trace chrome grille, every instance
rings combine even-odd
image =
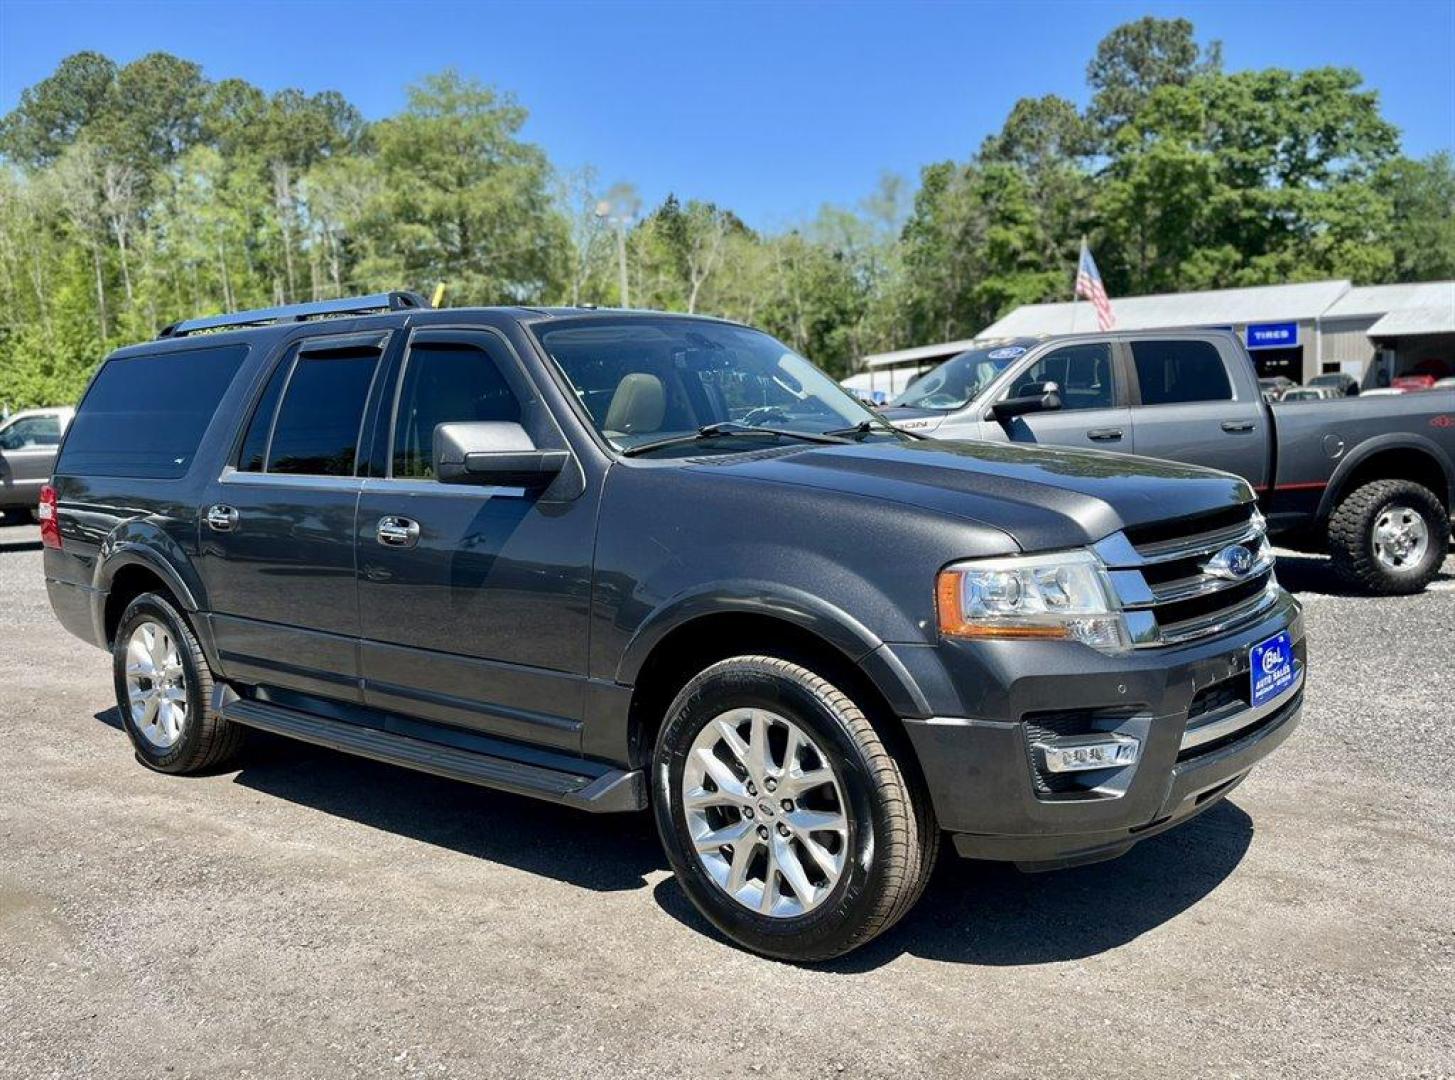
[[[1254,503],[1250,502],[1205,515],[1128,529],[1101,540],[1094,548],[1109,568],[1111,580],[1124,609],[1133,644],[1141,649],[1179,644],[1218,634],[1256,618],[1276,601],[1272,554],[1266,542],[1266,524]],[[1215,562],[1221,551],[1238,544],[1254,552],[1254,562],[1241,576]]]

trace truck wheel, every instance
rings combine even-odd
[[[1380,480],[1364,484],[1344,497],[1329,520],[1329,545],[1335,571],[1352,586],[1376,596],[1421,592],[1437,572],[1446,557],[1449,544],[1450,518],[1435,494],[1420,484],[1403,480]]]
[[[765,656],[741,656],[716,663],[693,678],[671,703],[658,738],[653,761],[653,802],[658,829],[679,883],[698,909],[726,936],[756,953],[796,962],[821,961],[847,953],[892,926],[921,895],[933,866],[939,835],[927,801],[901,769],[861,709],[833,685],[797,664]]]
[[[216,715],[211,708],[213,678],[201,648],[185,619],[168,600],[153,592],[134,598],[121,617],[113,645],[113,667],[116,696],[125,727],[139,759],[150,768],[170,774],[190,774],[214,768],[233,755],[242,742],[243,728]]]

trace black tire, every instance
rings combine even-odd
[[[1331,516],[1328,527],[1329,549],[1335,571],[1349,585],[1370,595],[1393,595],[1417,593],[1423,590],[1439,570],[1448,552],[1450,536],[1450,518],[1438,497],[1424,486],[1408,480],[1378,480],[1361,485],[1343,498]],[[1418,514],[1429,534],[1425,555],[1407,568],[1393,568],[1380,561],[1375,552],[1373,529],[1387,508],[1404,506]]]
[[[796,664],[768,656],[740,656],[715,663],[692,679],[670,705],[654,748],[652,798],[659,833],[679,883],[692,902],[724,935],[755,953],[792,962],[824,961],[850,952],[895,924],[920,897],[932,871],[940,837],[927,799],[900,766],[860,707],[825,679]],[[681,796],[687,756],[695,738],[714,717],[734,708],[763,708],[795,724],[820,746],[843,791],[848,828],[847,855],[841,879],[816,906],[797,916],[771,917],[752,910],[729,895],[706,870],[693,847]]]
[[[213,677],[202,650],[188,623],[167,598],[152,592],[137,596],[125,610],[118,625],[112,649],[114,685],[122,721],[139,760],[152,769],[169,774],[191,774],[215,769],[236,754],[244,738],[244,728],[216,715],[211,708]],[[136,726],[130,705],[127,682],[128,649],[134,632],[144,622],[160,623],[175,641],[184,677],[186,712],[179,736],[171,746],[162,749],[152,743]]]

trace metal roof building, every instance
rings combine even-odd
[[[1320,373],[1346,371],[1368,385],[1386,385],[1396,375],[1410,373],[1455,374],[1455,281],[1355,287],[1345,279],[1282,285],[1112,298],[1117,330],[1164,330],[1214,327],[1234,330],[1250,349],[1261,376],[1285,375],[1300,383]],[[863,357],[859,380],[876,380],[883,385],[905,381],[913,374],[987,339],[1096,331],[1096,314],[1090,302],[1060,302],[1019,306],[969,339]]]

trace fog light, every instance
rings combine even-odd
[[[1035,743],[1035,747],[1042,754],[1046,771],[1053,773],[1063,773],[1130,766],[1138,760],[1140,744],[1138,739],[1124,735],[1098,733],[1087,735],[1057,738]]]

